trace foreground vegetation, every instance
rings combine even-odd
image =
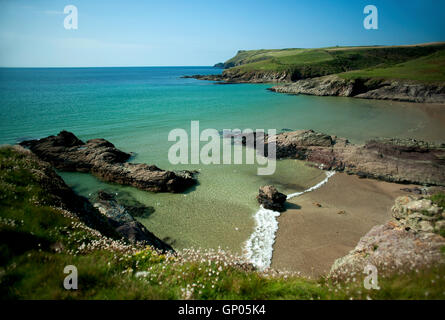
[[[444,67],[445,63],[445,44],[440,42],[435,44],[412,46],[385,46],[363,47],[335,47],[315,49],[295,49],[239,51],[236,56],[225,62],[223,66],[228,69],[223,72],[227,75],[237,75],[267,72],[285,73],[289,75],[288,80],[295,80],[342,73],[357,70],[361,70],[355,73],[349,73],[344,76],[350,78],[355,77],[405,79],[420,81],[445,81]]]
[[[41,172],[36,161],[29,154],[4,146],[0,152],[0,299],[6,299],[445,299],[445,268],[436,266],[428,270],[416,270],[400,275],[379,278],[380,290],[366,290],[363,286],[363,275],[357,274],[341,281],[325,278],[311,280],[292,273],[271,271],[259,272],[240,258],[220,250],[207,251],[189,250],[176,254],[164,254],[140,244],[133,244],[111,237],[105,237],[99,232],[87,226],[72,213],[53,206],[50,198],[41,185]],[[63,286],[65,265],[75,265],[79,271],[78,290],[65,290]],[[438,203],[443,200],[443,195],[433,199]]]

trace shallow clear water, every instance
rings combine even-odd
[[[227,247],[237,252],[253,230],[253,215],[259,207],[254,200],[260,185],[272,183],[285,193],[301,191],[324,179],[323,173],[298,161],[290,160],[279,161],[274,176],[256,176],[256,165],[187,165],[175,166],[169,163],[167,155],[172,142],[167,141],[168,132],[174,128],[183,128],[190,131],[190,120],[200,120],[200,128],[231,129],[235,128],[290,129],[312,129],[349,138],[352,142],[361,142],[374,136],[411,137],[437,141],[445,141],[443,124],[422,109],[412,104],[330,97],[293,96],[275,93],[265,90],[270,85],[258,84],[218,85],[210,82],[179,78],[183,75],[217,73],[221,70],[207,67],[153,67],[147,68],[16,69],[0,69],[0,143],[15,143],[23,139],[38,138],[57,133],[61,130],[70,130],[83,140],[101,137],[109,140],[122,150],[137,153],[132,161],[152,163],[164,169],[199,169],[199,185],[184,194],[156,194],[104,183],[87,174],[73,173],[60,173],[66,182],[81,194],[86,195],[100,188],[104,189],[129,192],[140,201],[155,208],[155,212],[141,221],[160,238],[167,238],[178,248],[194,246],[207,247]]]

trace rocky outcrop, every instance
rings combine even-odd
[[[421,232],[426,232],[445,233],[445,213],[442,208],[433,203],[430,199],[416,196],[404,196],[396,199],[395,205],[392,208],[392,214],[398,225],[406,230],[410,230],[416,233]]]
[[[224,81],[222,75],[185,75],[180,78],[187,79],[195,79],[199,80],[216,81]]]
[[[275,136],[276,144],[276,158],[291,158],[309,161],[327,170],[343,171],[350,174],[392,182],[445,186],[445,144],[437,144],[411,139],[375,139],[360,145],[349,143],[347,139],[307,130],[300,130],[281,133]],[[269,142],[273,137],[266,137],[266,149]]]
[[[263,186],[259,189],[259,193],[257,197],[258,202],[265,208],[275,211],[282,212],[286,209],[284,204],[286,200],[286,195],[282,193],[278,192],[278,190],[274,186],[268,185],[267,186]]]
[[[62,131],[56,136],[51,136],[38,140],[23,141],[21,145],[27,147],[41,159],[49,162],[56,168],[63,171],[89,172],[104,181],[133,186],[142,190],[157,192],[180,192],[197,183],[192,172],[184,171],[180,172],[166,171],[160,169],[154,165],[125,163],[132,155],[119,150],[111,143],[104,139],[95,139],[89,140],[85,143],[79,139],[72,133],[66,131]]]
[[[170,251],[174,250],[170,246],[159,239],[138,222],[121,206],[116,203],[114,196],[100,191],[94,205],[87,199],[78,195],[70,188],[65,183],[61,177],[57,174],[49,163],[41,160],[33,153],[19,146],[13,146],[13,150],[26,157],[32,170],[32,178],[42,190],[45,201],[37,203],[40,205],[46,205],[65,210],[76,217],[86,225],[91,228],[98,231],[103,235],[115,239],[121,239],[122,237],[132,242],[142,242],[155,248],[162,251]]]
[[[98,209],[100,213],[107,217],[117,232],[123,237],[134,243],[137,242],[142,242],[152,246],[164,252],[170,251],[174,251],[172,247],[158,238],[152,233],[149,231],[128,212],[127,208],[117,202],[115,195],[100,190],[94,203],[94,207]]]
[[[212,75],[198,75],[184,76],[181,78],[193,78],[199,80],[217,81],[222,84],[245,83],[276,83],[287,82],[291,81],[291,73],[287,71],[249,71],[234,69],[225,70],[222,74]]]
[[[394,219],[385,224],[374,227],[362,238],[354,249],[346,256],[336,260],[331,269],[330,276],[343,278],[363,273],[365,266],[370,264],[375,266],[380,274],[389,274],[406,272],[445,263],[445,258],[441,252],[441,248],[445,245],[445,238],[433,232],[443,228],[444,217],[442,208],[436,206],[430,200],[419,197],[405,196],[397,199],[396,203],[392,209]]]
[[[275,92],[293,94],[302,94],[322,96],[337,96],[352,97],[370,99],[391,100],[411,102],[430,103],[445,103],[445,84],[425,84],[404,80],[362,79],[354,79],[348,80],[335,75],[300,80],[292,83],[275,86],[269,89]]]

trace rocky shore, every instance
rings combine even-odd
[[[123,238],[133,243],[137,242],[144,245],[150,245],[156,249],[164,252],[169,251],[173,252],[172,247],[157,237],[136,220],[129,213],[127,209],[117,204],[113,196],[102,192],[100,197],[95,201],[94,205],[87,199],[76,194],[72,189],[67,186],[63,180],[53,169],[50,163],[43,161],[30,151],[19,146],[15,146],[11,149],[27,160],[28,167],[32,168],[32,178],[44,192],[46,198],[45,203],[39,204],[53,206],[67,211],[69,215],[74,215],[87,226],[98,231],[103,235],[115,239],[119,239]]]
[[[225,70],[222,74],[212,75],[198,75],[184,76],[181,78],[191,78],[199,80],[216,81],[222,84],[251,83],[276,83],[287,82],[291,81],[291,74],[286,71],[281,72],[277,71],[262,71],[264,72],[253,71],[249,72],[233,70]]]
[[[445,232],[445,212],[429,199],[419,196],[403,196],[396,199],[395,204],[392,208],[392,219],[386,224],[373,227],[359,242],[355,248],[347,255],[335,261],[330,272],[330,276],[344,278],[356,274],[362,273],[366,265],[374,265],[379,271],[386,274],[401,273],[445,263],[441,249],[445,244],[445,238],[439,234]]]
[[[371,178],[390,182],[445,186],[445,144],[438,144],[410,139],[388,139],[384,138],[371,140],[362,145],[351,143],[346,139],[308,130],[297,130],[299,131],[286,132],[276,135],[276,158],[290,158],[309,161],[326,170],[334,170],[357,175],[363,178]],[[265,142],[266,149],[270,137]]]
[[[196,184],[196,180],[193,172],[187,171],[176,172],[163,170],[153,165],[130,163],[125,162],[132,156],[116,148],[113,144],[104,139],[96,139],[88,140],[86,143],[77,138],[72,132],[62,131],[56,136],[51,136],[42,139],[25,141],[19,144],[28,148],[41,159],[50,163],[56,168],[63,171],[89,172],[104,181],[133,186],[139,189],[154,192],[180,192]]]
[[[295,82],[278,85],[268,89],[275,92],[291,94],[302,94],[322,96],[336,96],[351,97],[369,99],[390,100],[423,103],[445,103],[445,84],[423,84],[410,81],[398,80],[360,79],[354,79],[348,80],[335,75],[326,76],[308,79],[303,79]]]
[[[280,72],[275,71],[265,72],[251,71],[253,72],[239,72],[231,70],[227,70],[219,75],[199,75],[185,76],[182,78],[192,78],[200,80],[216,81],[221,84],[252,83],[281,83],[268,89],[273,92],[297,95],[300,94],[322,96],[333,96],[350,97],[366,99],[389,100],[406,102],[427,103],[437,103],[441,104],[445,103],[445,84],[423,83],[406,80],[370,79],[346,79],[342,78],[337,75],[330,75],[293,81],[290,74],[286,71]]]

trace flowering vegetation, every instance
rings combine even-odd
[[[346,279],[327,278],[309,279],[297,273],[278,271],[270,269],[259,271],[241,257],[220,249],[207,250],[189,249],[174,253],[163,253],[141,243],[132,244],[124,239],[116,239],[105,236],[97,230],[90,228],[78,219],[75,214],[47,203],[47,198],[34,176],[41,173],[32,159],[10,148],[0,148],[0,299],[7,299],[382,299],[412,298],[445,299],[445,269],[441,267],[427,270],[417,270],[398,275],[379,278],[380,290],[366,290],[363,286],[363,274],[352,274]],[[78,270],[78,290],[67,290],[63,288],[64,270],[65,265],[75,265]]]

